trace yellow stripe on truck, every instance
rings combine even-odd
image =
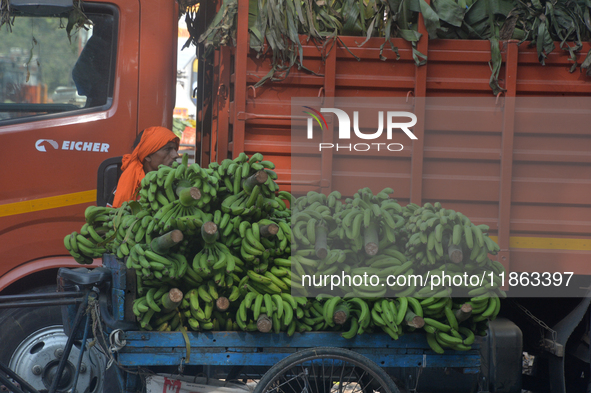
[[[532,249],[559,250],[586,251],[591,251],[591,239],[560,238],[530,237],[510,237],[510,241],[509,248]],[[490,238],[498,244],[498,236],[490,236]]]
[[[68,206],[86,203],[94,203],[96,200],[96,190],[92,190],[79,192],[25,201],[0,205],[0,217],[15,215],[32,212]]]
[[[35,199],[26,201],[0,205],[0,217],[15,215],[32,212],[86,203],[94,203],[96,200],[96,190],[89,190],[80,192],[60,195],[51,197]],[[559,238],[533,237],[523,237],[511,236],[510,241],[509,248],[532,249],[558,250],[591,251],[591,239]],[[492,240],[498,243],[498,236],[490,236]]]

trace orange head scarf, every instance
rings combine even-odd
[[[139,143],[131,154],[124,155],[122,161],[122,174],[118,182],[113,204],[113,207],[120,207],[124,201],[133,200],[137,189],[140,187],[142,179],[146,176],[143,167],[143,162],[146,157],[160,149],[170,142],[176,142],[178,148],[180,140],[173,132],[166,128],[157,126],[145,129]]]

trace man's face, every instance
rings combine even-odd
[[[158,170],[158,167],[161,165],[171,166],[174,161],[178,158],[177,144],[174,142],[168,142],[167,144],[157,151],[147,156],[144,160],[144,172],[149,173],[147,172]]]

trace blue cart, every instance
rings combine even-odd
[[[129,393],[142,391],[147,376],[155,374],[197,376],[229,382],[237,382],[252,388],[253,393],[398,393],[402,391],[419,392],[521,392],[521,331],[509,320],[498,320],[490,324],[487,336],[479,338],[470,351],[447,351],[440,355],[431,350],[424,335],[420,333],[404,334],[396,341],[384,333],[365,334],[346,339],[336,332],[317,332],[286,334],[237,332],[233,331],[208,332],[167,332],[139,331],[130,309],[135,296],[135,271],[126,269],[125,264],[110,255],[104,255],[102,267],[91,269],[60,269],[58,273],[58,293],[6,296],[2,300],[4,306],[23,306],[22,300],[33,301],[40,296],[46,305],[61,304],[65,331],[69,338],[49,376],[43,379],[49,393],[72,391],[70,387],[78,387],[79,376],[84,373],[83,355],[90,342],[98,345],[116,366],[109,368],[105,392],[123,391]],[[40,393],[24,379],[0,363],[0,383],[13,392]],[[70,352],[75,344],[78,349],[77,361],[70,359]],[[91,385],[84,391],[94,391]],[[29,306],[40,304],[30,301]]]
[[[119,365],[137,373],[119,372],[127,392],[135,392],[142,383],[143,371],[173,374],[197,375],[224,380],[244,382],[256,386],[255,393],[280,392],[290,393],[316,391],[320,393],[338,390],[394,392],[402,391],[455,392],[521,392],[521,333],[511,321],[501,319],[491,323],[488,336],[478,338],[472,350],[464,352],[454,351],[438,354],[430,349],[424,334],[406,334],[395,340],[385,334],[364,334],[351,339],[343,339],[339,333],[323,332],[296,333],[290,337],[284,334],[223,331],[219,332],[187,332],[186,336],[179,332],[125,331],[119,336],[126,341],[116,355]],[[109,255],[104,257],[104,264],[112,273],[111,289],[113,320],[123,321],[130,294],[135,292],[125,265]]]

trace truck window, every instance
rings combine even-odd
[[[15,119],[25,121],[38,120],[40,115],[63,116],[69,112],[87,108],[99,108],[104,109],[110,105],[112,96],[116,20],[114,12],[110,7],[106,7],[107,14],[96,11],[86,13],[92,24],[86,28],[72,33],[70,41],[66,33],[67,15],[46,16],[16,15],[11,33],[7,27],[0,28],[0,123]]]

